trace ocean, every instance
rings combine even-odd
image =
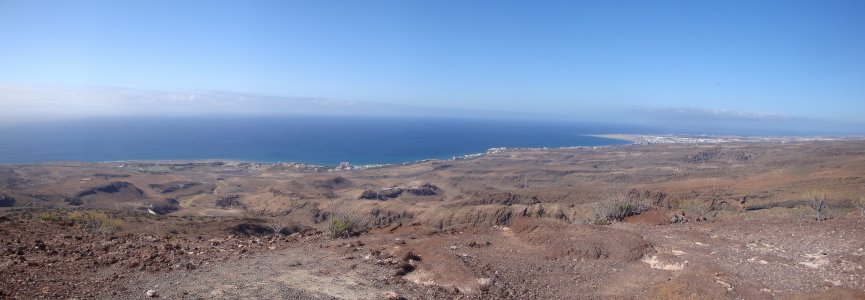
[[[332,117],[295,116],[291,117],[204,117],[150,118],[114,118],[17,124],[0,126],[0,164],[15,164],[62,161],[91,162],[134,160],[186,160],[217,159],[268,162],[299,162],[332,166],[344,161],[356,164],[398,163],[429,159],[446,159],[456,156],[483,152],[492,147],[555,147],[627,144],[626,141],[587,136],[593,134],[631,132],[637,129],[625,126],[551,121],[524,121],[383,117]]]

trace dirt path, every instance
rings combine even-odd
[[[741,298],[750,299],[773,298],[788,298],[798,295],[835,295],[859,290],[858,297],[865,297],[865,278],[862,274],[865,239],[865,220],[858,218],[846,218],[830,222],[748,221],[707,224],[690,224],[637,228],[631,227],[642,232],[643,236],[653,244],[656,253],[644,257],[642,261],[652,268],[664,271],[672,280],[663,286],[664,292],[675,294],[671,289],[698,291],[700,295],[714,295],[720,298]]]
[[[142,295],[149,289],[156,290],[160,297],[170,299],[195,298],[222,299],[252,298],[257,299],[373,299],[384,297],[382,282],[374,280],[381,274],[386,273],[388,269],[368,264],[359,264],[350,260],[334,259],[339,255],[327,248],[318,248],[312,244],[301,247],[282,250],[229,262],[206,266],[187,272],[175,272],[164,274],[142,274],[132,279],[127,286],[130,291],[139,291],[140,295],[129,295],[135,298]]]

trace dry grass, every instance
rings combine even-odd
[[[861,197],[858,199],[853,201],[855,206],[859,212],[860,216],[861,216],[865,217],[865,197]]]
[[[49,221],[49,222],[53,221],[57,221],[61,220],[60,216],[57,215],[53,213],[48,212],[44,212],[39,214],[39,219],[43,221]]]
[[[697,216],[698,219],[704,219],[707,214],[712,210],[711,205],[700,199],[690,199],[679,202],[678,207],[683,211]]]
[[[123,222],[121,219],[113,218],[105,213],[96,211],[74,211],[67,213],[66,218],[85,229],[96,232],[109,233],[119,230]]]

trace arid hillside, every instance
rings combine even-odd
[[[229,161],[70,163],[0,166],[0,298],[308,298],[312,299],[441,298],[587,299],[606,298],[713,299],[865,298],[865,141],[816,141],[787,143],[763,142],[702,144],[665,144],[563,149],[509,149],[467,159],[428,161],[375,169],[331,171],[301,164],[265,164]]]

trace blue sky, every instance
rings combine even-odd
[[[0,1],[0,84],[8,86],[105,86],[164,91],[231,91],[255,94],[408,105],[548,114],[583,120],[606,119],[627,112],[648,120],[684,114],[725,118],[797,118],[827,120],[843,124],[865,125],[865,1],[320,1]]]

